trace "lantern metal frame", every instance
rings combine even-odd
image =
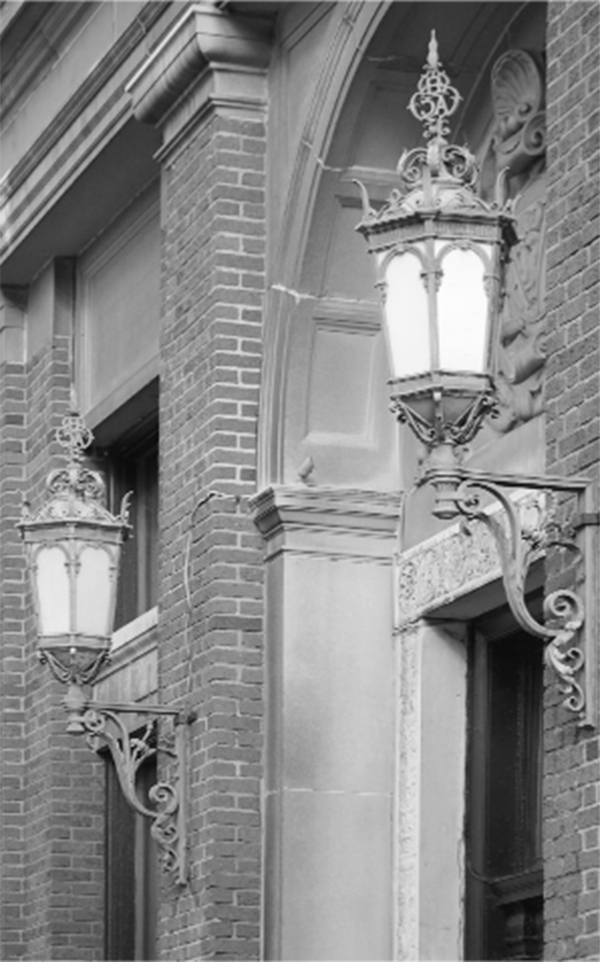
[[[545,643],[545,660],[556,675],[565,705],[582,725],[598,726],[598,658],[593,640],[599,625],[600,586],[598,484],[590,479],[467,471],[463,464],[465,446],[475,438],[486,417],[496,415],[498,406],[494,382],[497,327],[505,267],[517,238],[511,201],[504,199],[504,174],[499,174],[494,202],[487,202],[477,195],[478,167],[469,149],[448,143],[449,119],[462,99],[440,64],[436,36],[432,31],[426,66],[407,108],[424,126],[426,145],[403,154],[397,167],[401,184],[378,211],[371,206],[366,188],[359,181],[364,217],[356,229],[365,237],[370,252],[379,257],[379,287],[385,308],[387,293],[385,269],[393,257],[409,252],[419,257],[427,298],[431,370],[391,379],[391,410],[423,444],[427,453],[416,484],[430,483],[435,490],[434,516],[444,521],[460,519],[465,532],[475,522],[485,524],[497,544],[507,602],[520,628]],[[488,301],[488,330],[487,367],[480,371],[444,371],[439,365],[436,298],[443,274],[442,254],[453,247],[476,250],[485,241],[497,252],[493,264],[485,265],[484,286]],[[532,564],[555,547],[571,553],[575,560],[577,591],[564,587],[550,593],[545,600],[543,625],[533,617],[526,605],[526,579]],[[535,491],[542,495],[536,525],[524,525],[510,492],[516,489]],[[568,521],[559,520],[559,498],[574,495],[577,504]],[[495,502],[499,512],[490,511],[489,501]]]
[[[114,515],[104,506],[105,486],[101,475],[84,464],[85,452],[93,442],[93,435],[77,411],[76,399],[72,393],[71,408],[56,432],[56,440],[65,453],[67,465],[49,473],[46,485],[50,497],[35,514],[26,501],[18,526],[25,544],[38,632],[37,650],[40,661],[48,666],[56,679],[67,686],[64,705],[68,714],[67,731],[72,734],[85,734],[88,746],[95,751],[106,749],[110,752],[124,797],[135,811],[150,821],[150,833],[157,843],[163,868],[179,886],[188,882],[187,848],[187,750],[190,724],[196,719],[196,712],[185,706],[168,706],[146,703],[114,703],[95,700],[85,690],[94,683],[109,660],[121,544],[128,536],[130,529],[128,518],[129,494],[123,499],[120,514]],[[82,552],[87,548],[102,550],[108,554],[108,604],[105,634],[88,634],[76,630],[77,577],[80,573]],[[40,556],[44,549],[55,547],[63,553],[69,592],[68,631],[44,632],[38,581]],[[142,764],[159,753],[166,755],[171,780],[159,780],[149,789],[147,802],[140,797],[137,787],[137,775]],[[159,723],[160,718],[172,722],[168,730],[163,730]],[[134,716],[130,725],[125,720]]]

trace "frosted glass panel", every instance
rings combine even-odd
[[[41,634],[45,635],[64,634],[69,632],[70,597],[67,558],[63,550],[57,547],[50,547],[39,550],[36,558],[37,572],[37,592]]]
[[[440,366],[442,370],[483,372],[486,364],[486,349],[488,302],[484,287],[484,265],[481,259],[474,251],[453,249],[442,260],[443,277],[438,296],[438,308],[440,355]]]
[[[77,580],[77,630],[82,633],[93,635],[106,635],[109,630],[108,620],[111,589],[110,574],[110,559],[108,554],[104,549],[90,548],[83,549],[80,555],[80,568]]]
[[[394,376],[399,377],[414,375],[430,369],[431,362],[426,289],[421,275],[422,267],[420,260],[413,254],[407,253],[393,257],[386,270],[387,287],[385,308],[387,333],[391,356]]]

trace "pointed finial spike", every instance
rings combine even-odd
[[[439,65],[438,52],[438,45],[435,30],[432,28],[428,51],[428,59],[427,57],[428,66],[435,69]]]
[[[70,389],[70,413],[76,416],[79,412],[75,383],[72,383]]]

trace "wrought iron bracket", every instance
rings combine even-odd
[[[110,751],[125,799],[136,812],[150,820],[150,832],[158,845],[163,870],[171,876],[178,885],[185,885],[188,879],[186,816],[187,786],[187,757],[188,727],[197,717],[195,711],[174,707],[133,703],[107,703],[88,700],[80,687],[72,683],[63,702],[69,713],[68,732],[75,734],[85,734],[88,746],[95,751],[105,748]],[[137,785],[137,776],[142,763],[161,752],[171,759],[175,771],[173,781],[157,781],[148,792],[148,803],[140,797]],[[131,733],[124,718],[128,714],[149,717],[142,732]],[[171,730],[167,732],[157,730],[159,716],[172,720]]]
[[[598,728],[598,668],[597,637],[599,625],[600,574],[599,531],[597,521],[598,484],[586,478],[568,479],[550,476],[507,475],[470,471],[458,467],[453,471],[432,467],[421,478],[434,486],[441,509],[438,515],[448,520],[452,506],[455,516],[464,519],[466,532],[471,522],[482,522],[492,534],[499,552],[503,582],[509,606],[518,624],[528,633],[544,641],[546,662],[556,675],[566,708],[576,714],[580,725]],[[533,562],[542,558],[555,546],[573,553],[577,564],[576,589],[560,588],[547,595],[544,604],[544,623],[537,622],[525,602],[526,577]],[[575,511],[569,521],[560,523],[556,513],[558,494],[573,494],[577,502]],[[527,503],[528,512],[511,498],[508,489],[522,489],[539,493]],[[499,504],[502,513],[486,511],[481,503],[487,495]]]

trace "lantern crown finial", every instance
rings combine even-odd
[[[84,453],[93,441],[93,433],[79,413],[75,389],[72,385],[70,395],[70,409],[68,414],[63,417],[61,424],[58,428],[55,435],[57,443],[65,450],[69,464],[78,465],[83,461]]]
[[[408,108],[415,118],[424,124],[424,136],[426,140],[436,139],[444,144],[450,129],[448,119],[457,109],[462,99],[457,89],[453,87],[447,74],[443,69],[438,54],[438,46],[435,30],[431,30],[427,60],[417,86],[417,90],[411,98]]]
[[[449,142],[450,128],[449,119],[457,110],[463,99],[439,61],[437,35],[431,30],[427,56],[417,87],[408,104],[408,109],[414,117],[422,123],[425,144],[404,152],[397,165],[400,185],[392,191],[389,200],[376,210],[371,207],[366,189],[360,183],[363,206],[363,220],[356,228],[367,237],[378,235],[378,244],[386,230],[394,230],[400,225],[417,222],[426,215],[453,219],[464,217],[468,221],[487,219],[496,224],[500,218],[509,245],[515,242],[511,202],[502,202],[500,189],[494,202],[483,199],[476,191],[479,173],[476,159],[466,145],[462,146]]]

